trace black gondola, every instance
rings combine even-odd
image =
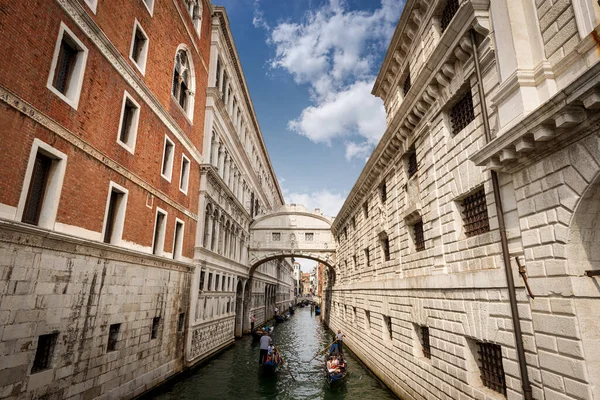
[[[333,384],[340,383],[344,381],[348,374],[346,366],[346,362],[342,354],[339,354],[328,357],[325,367],[326,375],[326,379],[329,386]]]
[[[273,349],[272,354],[268,356],[267,357],[266,361],[262,364],[262,368],[265,373],[275,373],[280,365],[283,363],[282,359],[277,350]]]
[[[266,330],[263,328],[258,328],[251,332],[254,339],[259,340],[264,334]],[[273,333],[274,328],[271,326],[266,326],[264,327],[268,329],[268,333],[271,334]]]

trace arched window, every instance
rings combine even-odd
[[[193,103],[195,86],[193,67],[188,52],[184,49],[179,49],[176,54],[174,72],[173,76],[172,95],[190,119],[192,118]]]

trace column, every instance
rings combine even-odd
[[[227,184],[229,178],[230,168],[230,158],[228,154],[225,155],[224,166],[224,170],[222,176],[222,177],[226,184]]]
[[[219,174],[222,178],[223,175],[224,169],[224,162],[226,153],[223,145],[222,144],[219,146],[218,161],[218,166],[217,164]]]
[[[211,158],[210,163],[214,166],[218,168],[219,154],[219,146],[220,144],[218,136],[213,132],[212,138],[211,149]]]
[[[214,221],[214,217],[211,211],[211,213],[208,217],[208,224],[205,228],[205,237],[206,239],[204,247],[208,249],[212,248],[211,247],[212,241],[212,234]]]

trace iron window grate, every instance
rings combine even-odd
[[[53,334],[40,335],[38,339],[38,344],[31,372],[33,373],[51,368],[52,357],[57,343],[58,333],[51,333]]]
[[[468,238],[474,236],[490,231],[487,209],[486,198],[484,189],[482,188],[476,192],[468,196],[462,201],[463,211],[462,211],[465,228],[465,233]]]
[[[472,95],[471,90],[468,90],[463,96],[451,109],[450,114],[452,129],[452,133],[455,135],[461,131],[475,118],[473,104]]]
[[[423,224],[422,220],[421,220],[416,223],[413,225],[414,231],[415,247],[417,251],[421,251],[425,250],[425,245],[423,228]]]
[[[459,9],[459,0],[447,0],[445,7],[442,11],[441,21],[441,25],[442,33],[446,29]]]
[[[122,324],[118,323],[120,324],[114,324],[110,325],[109,332],[107,348],[107,352],[115,351],[118,339],[118,335],[120,330],[120,325]]]
[[[151,335],[151,339],[153,339],[157,338],[158,334],[158,330],[160,322],[161,317],[154,317],[153,319]]]
[[[385,203],[387,200],[387,189],[386,182],[383,182],[380,186],[380,194],[382,203]]]
[[[382,244],[384,255],[384,260],[386,261],[390,261],[390,246],[389,239],[390,238],[386,237],[382,240]]]
[[[414,148],[410,150],[408,157],[408,176],[409,180],[412,176],[414,176],[418,170],[418,166],[417,159],[416,151]]]
[[[406,96],[406,95],[409,91],[412,85],[411,84],[411,79],[410,72],[408,72],[406,77],[404,81],[403,88],[403,95]]]
[[[424,357],[431,359],[431,352],[430,341],[429,328],[425,326],[421,326],[421,333],[422,349]]]
[[[501,346],[490,343],[477,342],[479,348],[478,352],[479,356],[480,374],[483,384],[487,387],[495,391],[506,395],[506,382],[503,367]]]
[[[185,320],[185,313],[180,313],[179,315],[178,322],[178,326],[177,331],[179,332],[183,332],[184,328]]]

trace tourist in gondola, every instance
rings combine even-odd
[[[268,355],[269,348],[272,344],[272,339],[269,335],[268,331],[265,331],[263,335],[260,340],[260,347],[259,364],[261,365],[265,362]]]

